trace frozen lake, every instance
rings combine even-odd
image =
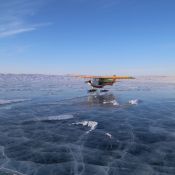
[[[101,93],[87,94],[88,86],[84,84],[84,80],[62,76],[24,75],[9,75],[0,74],[0,175],[102,175],[175,175],[175,77],[139,77],[134,80],[126,80],[118,82],[112,87],[107,87],[110,91],[106,93]]]

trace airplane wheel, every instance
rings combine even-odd
[[[90,93],[91,92],[96,92],[98,90],[96,89],[91,89],[87,91]]]
[[[108,90],[102,89],[104,90],[100,90],[100,92],[108,92]]]

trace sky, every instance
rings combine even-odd
[[[56,74],[83,74],[106,75],[114,74],[119,75],[175,75],[175,0],[37,0],[33,1],[29,0],[0,0],[0,73],[23,73]]]

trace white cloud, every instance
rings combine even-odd
[[[49,23],[34,24],[28,22],[29,17],[31,17],[35,16],[37,12],[44,4],[44,2],[40,0],[35,1],[27,0],[16,0],[10,1],[12,0],[8,0],[1,2],[0,7],[0,38],[10,36],[22,33],[36,30],[37,28],[43,26],[51,24]]]
[[[35,30],[35,28],[19,28],[17,29],[13,29],[15,30],[11,29],[7,31],[4,31],[0,32],[0,37],[4,37],[13,35],[21,33]]]

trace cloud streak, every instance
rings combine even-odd
[[[46,23],[36,24],[30,23],[28,19],[34,17],[39,9],[44,5],[43,2],[44,1],[39,0],[35,1],[25,0],[16,0],[10,1],[12,0],[7,0],[3,2],[1,2],[0,9],[0,37],[6,37],[19,34],[21,33],[33,31],[38,29],[39,27],[48,25],[51,23]]]
[[[4,31],[0,32],[0,37],[5,37],[18,34],[21,33],[32,31],[36,29],[37,28],[21,28],[17,29],[13,29],[15,30],[12,29],[7,31]]]

